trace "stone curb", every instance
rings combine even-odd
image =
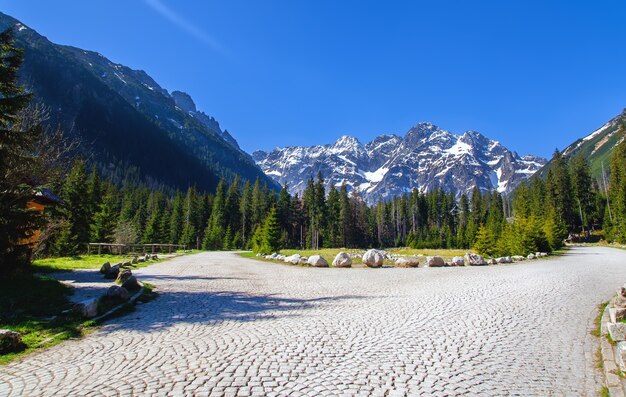
[[[103,314],[88,320],[98,322],[99,322],[114,314],[121,309],[126,305],[130,304],[134,304],[139,297],[143,294],[145,288],[143,285],[138,292],[134,295],[127,301],[119,304]]]
[[[616,356],[617,352],[613,345],[608,341],[608,328],[607,326],[610,321],[609,310],[609,305],[607,305],[603,313],[601,321],[601,335],[600,339],[603,369],[605,384],[611,397],[626,397],[623,387],[621,377],[616,374],[620,372],[616,362]]]

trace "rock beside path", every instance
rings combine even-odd
[[[20,334],[14,331],[6,329],[0,329],[0,355],[5,354],[18,352],[24,350],[26,346],[23,342]]]
[[[377,268],[382,267],[385,255],[382,251],[374,249],[370,249],[363,254],[362,258],[362,262],[367,266],[373,268]]]
[[[417,267],[419,266],[419,262],[418,258],[408,256],[410,257],[402,257],[398,258],[395,262],[395,266],[400,267]]]
[[[442,257],[438,256],[428,256],[426,259],[426,267],[443,267],[446,265],[445,262]]]
[[[88,299],[75,304],[74,303],[73,310],[74,312],[84,318],[91,318],[95,317],[98,313],[98,306],[99,298],[91,298],[93,299]]]
[[[332,263],[334,267],[338,267],[343,268],[351,267],[352,263],[352,260],[348,254],[344,252],[339,252],[336,256]]]
[[[328,267],[328,263],[322,256],[318,255],[314,255],[310,257],[309,257],[307,262],[310,266],[315,267]]]
[[[487,261],[480,255],[476,254],[467,253],[464,258],[467,265],[472,266],[482,266],[487,265]]]

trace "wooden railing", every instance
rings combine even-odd
[[[122,254],[139,253],[145,254],[146,253],[161,253],[165,252],[170,253],[174,250],[181,249],[185,250],[187,246],[176,244],[124,244],[102,243],[88,243],[88,254],[91,254],[93,248],[94,252],[97,247],[97,254],[100,255],[104,249],[110,253]]]

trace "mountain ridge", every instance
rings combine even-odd
[[[320,172],[325,179],[327,187],[331,185],[339,186],[345,182],[350,190],[358,190],[370,203],[405,193],[415,188],[425,192],[439,187],[459,194],[471,191],[475,185],[484,191],[495,189],[506,194],[546,163],[545,159],[535,156],[520,156],[506,148],[497,141],[492,140],[475,131],[468,131],[459,136],[428,122],[421,122],[409,129],[404,137],[393,134],[380,135],[364,145],[356,138],[348,135],[341,136],[332,144],[276,148],[271,151],[256,151],[251,155],[265,173],[281,184],[287,184],[292,194],[302,192],[308,179]]]
[[[24,62],[20,71],[21,83],[32,93],[36,102],[43,104],[50,110],[47,125],[54,127],[58,125],[71,137],[83,142],[83,150],[108,176],[120,173],[120,169],[134,170],[144,182],[184,189],[193,184],[202,189],[214,190],[221,177],[231,181],[239,174],[243,180],[254,182],[257,178],[275,189],[279,187],[259,169],[249,154],[243,152],[227,130],[222,130],[215,119],[198,110],[185,111],[175,103],[184,94],[194,103],[190,96],[181,92],[173,95],[163,88],[143,70],[136,70],[111,61],[102,54],[67,45],[54,44],[33,29],[6,14],[0,13],[0,29],[13,28],[17,47],[24,48]]]

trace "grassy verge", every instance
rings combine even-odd
[[[123,255],[114,255],[104,254],[102,255],[86,255],[70,257],[62,257],[38,259],[33,262],[32,266],[34,271],[44,273],[63,271],[70,271],[78,269],[99,269],[105,261],[113,264],[130,260],[133,256]]]
[[[98,269],[106,262],[110,262],[112,265],[117,263],[131,260],[136,255],[114,255],[106,254],[96,255],[83,255],[71,257],[61,257],[38,259],[33,262],[32,266],[34,272],[45,273],[64,271],[70,271],[80,269]],[[168,258],[161,255],[171,255],[169,254],[158,254],[159,260],[152,260],[135,264],[138,267],[145,267]],[[189,252],[185,252],[181,250],[171,254],[178,256],[202,252],[197,250],[193,250]]]
[[[609,301],[601,303],[598,307],[598,313],[594,321],[595,328],[591,331],[591,335],[595,336],[596,337],[601,337],[601,323],[603,314],[605,310],[609,303]]]
[[[71,309],[72,304],[68,300],[71,291],[68,287],[53,279],[26,275],[17,278],[0,281],[0,329],[9,329],[20,333],[26,347],[23,351],[0,355],[0,366],[38,349],[49,347],[71,338],[79,337],[88,333],[92,330],[92,322],[86,322],[79,317],[72,314],[60,314],[64,311]]]
[[[7,329],[21,333],[25,348],[21,351],[0,355],[0,366],[40,349],[51,347],[63,341],[74,338],[78,338],[88,334],[94,330],[97,324],[92,320],[86,321],[71,312],[72,304],[68,298],[71,294],[71,289],[65,285],[51,278],[34,276],[23,276],[15,279],[0,281],[0,329]],[[155,286],[148,283],[143,283],[144,287],[136,301],[146,303],[156,298]],[[110,317],[119,317],[134,311],[134,304],[126,303]],[[115,302],[103,303],[98,312],[101,314],[119,305]]]

